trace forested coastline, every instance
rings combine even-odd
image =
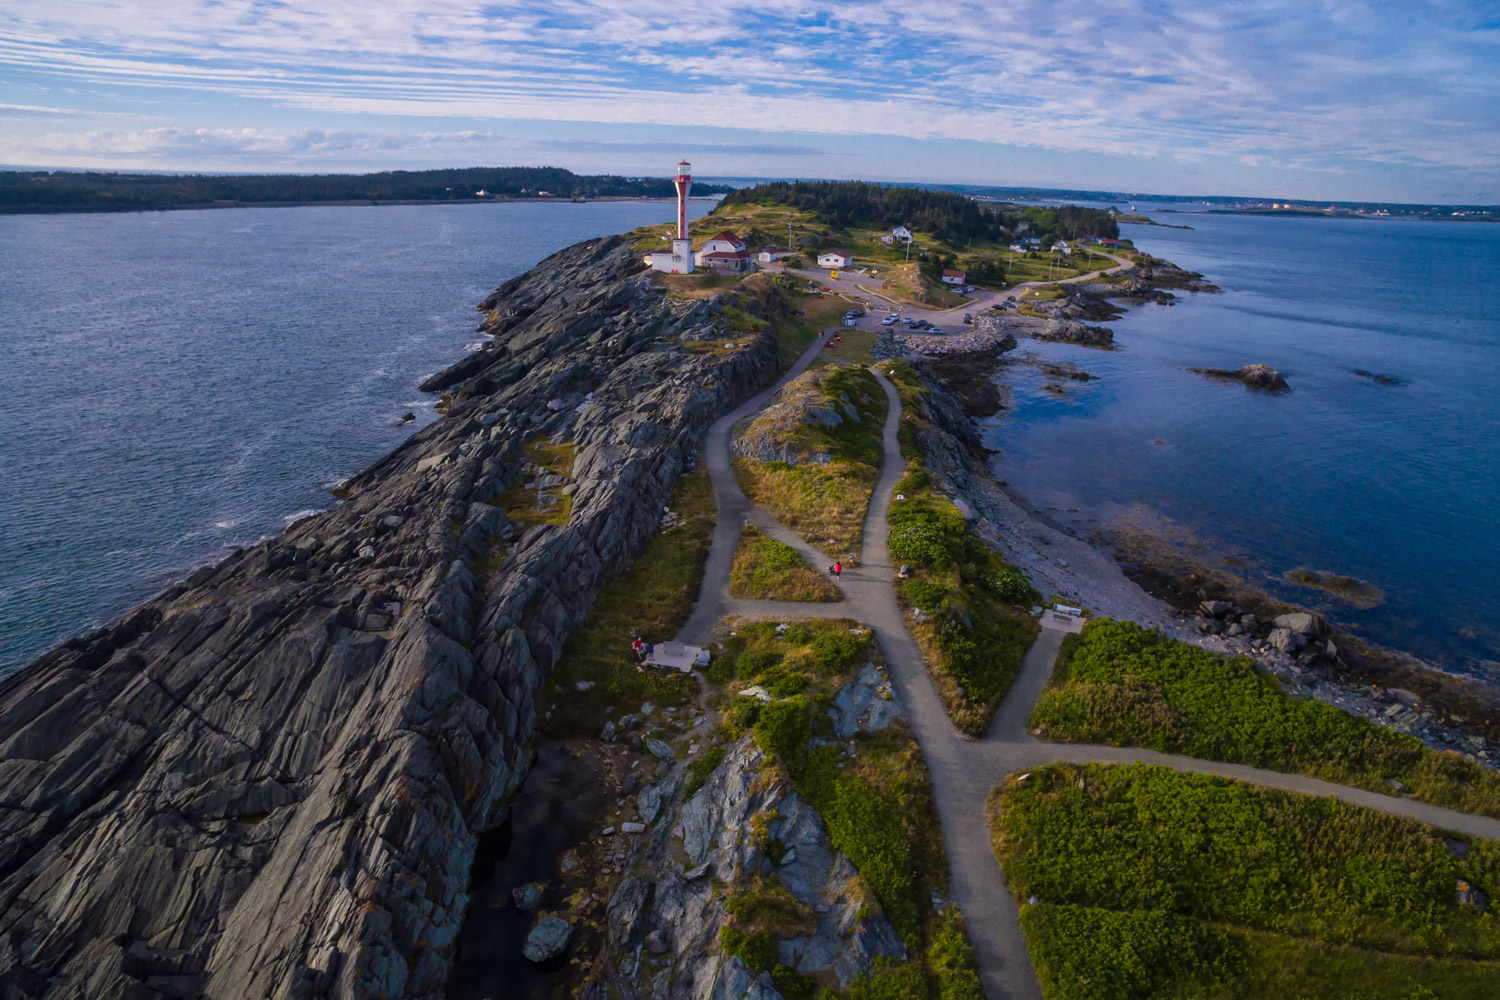
[[[672,197],[675,193],[670,179],[608,175],[582,175],[557,167],[477,167],[418,171],[389,171],[367,174],[238,174],[228,175],[89,172],[79,171],[0,171],[0,213],[34,213],[155,210],[256,205],[368,202],[470,202],[476,200],[527,198],[559,198]],[[717,194],[731,190],[724,185],[695,183],[694,193]]]

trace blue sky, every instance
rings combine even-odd
[[[806,176],[1399,201],[1500,202],[1500,3],[1265,0],[1218,4],[1154,0],[1085,0],[806,2],[759,0],[743,4],[647,0],[382,0],[372,3],[241,0],[7,0],[0,12],[0,164],[125,169],[317,171],[552,163],[580,171],[664,175],[685,154],[700,176]]]

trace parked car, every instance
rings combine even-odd
[[[898,321],[898,317],[894,315],[891,315],[882,320],[882,325],[888,327],[895,325]]]
[[[971,313],[966,313],[963,318],[963,323],[967,325],[972,325],[973,321],[973,317]]]

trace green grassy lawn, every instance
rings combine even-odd
[[[1318,701],[1293,699],[1274,678],[1259,674],[1249,657],[1231,658],[1171,639],[1132,623],[1105,619],[1091,623],[1065,643],[1053,680],[1031,714],[1030,724],[1048,739],[1136,746],[1308,775],[1390,794],[1394,780],[1420,800],[1472,813],[1500,817],[1500,775],[1459,755],[1429,751],[1414,737],[1375,725]]]
[[[653,701],[662,706],[689,702],[698,689],[691,678],[679,673],[637,669],[637,660],[629,645],[637,633],[651,643],[672,639],[687,618],[700,588],[717,512],[707,471],[703,467],[682,478],[668,505],[682,517],[680,526],[660,532],[633,565],[603,587],[585,625],[567,640],[541,700],[558,706],[546,727],[560,736],[596,734],[608,717],[604,708]],[[593,683],[594,688],[581,694],[575,686],[579,681]]]
[[[946,498],[935,492],[916,443],[920,422],[922,383],[906,363],[881,363],[901,393],[903,409],[900,433],[907,471],[896,487],[890,514],[889,550],[893,564],[907,566],[909,579],[897,582],[901,603],[907,612],[908,628],[922,650],[937,689],[954,724],[969,735],[982,735],[1017,674],[1039,627],[1026,610],[1039,597],[1027,578],[970,532],[961,512]]]
[[[1454,889],[1460,879],[1489,894],[1500,890],[1500,842],[1476,840],[1451,848],[1442,835],[1421,824],[1339,802],[1142,765],[1053,765],[1008,779],[990,799],[991,833],[1012,894],[1023,901],[1022,921],[1046,1000],[1156,1000],[1160,998],[1303,997],[1312,1000],[1437,997],[1465,1000],[1491,996],[1500,976],[1500,924],[1493,915],[1455,904]]]
[[[826,708],[835,694],[869,663],[879,663],[879,650],[869,629],[852,620],[803,620],[777,633],[776,622],[729,621],[725,644],[708,671],[715,704],[721,708],[721,735],[727,742],[748,732],[790,783],[823,817],[832,845],[851,859],[868,889],[868,907],[881,910],[913,952],[907,963],[880,962],[874,972],[845,991],[824,990],[823,999],[892,997],[904,1000],[983,1000],[976,963],[960,916],[953,907],[933,908],[932,893],[946,891],[947,864],[925,761],[909,727],[901,720],[878,732],[837,740]],[[727,889],[731,922],[723,943],[731,951],[774,972],[774,939],[804,932],[810,916],[784,893],[756,879]],[[768,704],[737,693],[751,684],[766,688],[774,698]],[[766,843],[766,852],[774,857],[781,845]]]
[[[780,357],[779,372],[784,374],[807,349],[825,328],[839,323],[841,317],[850,307],[849,303],[836,296],[794,294],[789,296],[792,313],[773,327],[773,333],[777,340]]]
[[[750,499],[771,511],[781,522],[832,557],[857,566],[865,514],[882,458],[880,435],[886,409],[885,395],[866,368],[841,367],[805,373],[782,390],[784,394],[799,392],[814,384],[822,398],[841,402],[844,395],[861,415],[861,420],[846,419],[838,426],[802,423],[790,426],[773,426],[774,416],[768,412],[754,420],[745,433],[766,435],[805,454],[823,453],[829,456],[827,464],[808,460],[795,465],[782,462],[735,458],[733,465],[741,486]]]
[[[767,536],[754,526],[748,524],[742,533],[731,569],[730,594],[734,598],[821,602],[842,600],[839,590],[793,548]]]

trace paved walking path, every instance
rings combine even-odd
[[[734,614],[779,616],[784,618],[847,617],[872,626],[884,652],[890,674],[928,764],[950,866],[949,895],[964,914],[989,1000],[1040,1000],[1041,995],[1020,928],[1017,903],[1011,897],[992,848],[986,817],[987,794],[1009,773],[1055,762],[1156,763],[1182,771],[1218,775],[1274,788],[1327,796],[1474,836],[1500,838],[1500,820],[1466,814],[1302,776],[1139,749],[1043,742],[1029,735],[1027,717],[1051,675],[1064,633],[1045,627],[1026,656],[1021,670],[984,740],[973,741],[954,728],[929,677],[923,656],[908,632],[895,592],[893,570],[886,545],[889,513],[895,486],[905,471],[897,435],[901,409],[896,388],[874,368],[889,405],[883,429],[883,466],[864,522],[861,565],[836,582],[845,599],[839,602],[807,603],[742,600],[729,597],[730,567],[744,520],[750,520],[767,534],[796,548],[817,568],[833,562],[743,495],[729,465],[728,438],[734,425],[766,404],[777,389],[808,367],[833,331],[825,331],[782,379],[712,425],[704,453],[720,510],[703,584],[692,614],[677,639],[702,644],[722,617]]]

